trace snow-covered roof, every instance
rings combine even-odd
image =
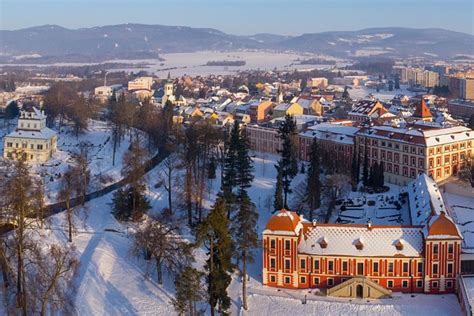
[[[6,137],[18,138],[37,139],[50,139],[56,135],[55,131],[49,128],[45,127],[39,131],[37,131],[17,130],[7,135]]]
[[[366,257],[375,256],[397,256],[415,257],[420,256],[423,250],[423,236],[420,227],[386,226],[371,226],[370,228],[366,225],[339,225],[317,224],[314,226],[310,226],[306,234],[306,238],[302,238],[298,248],[299,252],[314,255],[342,255]],[[400,242],[404,247],[396,247]],[[321,243],[323,239],[326,243]]]
[[[423,225],[427,224],[430,216],[433,215],[438,215],[442,212],[446,212],[446,207],[440,191],[435,181],[424,173],[422,173],[414,180],[408,184],[408,190],[411,219],[413,225]]]
[[[321,140],[330,140],[335,142],[349,144],[353,144],[354,135],[360,128],[338,124],[325,123],[321,123],[310,127],[304,132],[299,134],[302,136],[320,139]]]
[[[474,307],[474,275],[465,275],[461,276],[461,281],[463,285],[464,291],[465,294],[468,302],[471,307]]]

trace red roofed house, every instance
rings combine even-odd
[[[284,288],[318,288],[327,289],[327,295],[343,297],[379,298],[390,296],[393,291],[409,293],[452,293],[456,291],[457,278],[460,273],[460,259],[462,235],[454,222],[441,205],[434,205],[428,214],[416,209],[426,207],[423,203],[413,205],[412,213],[419,214],[416,223],[426,223],[421,225],[404,226],[400,225],[328,224],[307,221],[295,212],[283,210],[272,216],[263,232],[263,285]],[[416,180],[430,188],[412,192],[412,199],[418,201],[435,199],[439,192],[435,183],[427,181],[428,177],[422,177]],[[418,186],[418,182],[414,182],[414,187]]]

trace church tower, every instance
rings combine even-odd
[[[170,73],[168,73],[168,76],[166,81],[164,85],[164,94],[162,100],[163,100],[162,103],[165,104],[167,100],[170,100],[172,102],[174,101],[173,90],[174,90],[173,83],[171,79]]]
[[[281,88],[281,84],[279,84],[276,98],[276,103],[283,103],[284,99],[283,98],[283,93]]]
[[[413,114],[413,118],[424,121],[429,122],[431,122],[433,118],[432,114],[427,105],[426,104],[426,103],[422,96],[420,103],[417,105]]]

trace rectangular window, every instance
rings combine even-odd
[[[276,248],[276,241],[275,239],[271,239],[270,242],[270,249],[273,250]]]
[[[315,259],[314,264],[314,268],[315,270],[319,270],[320,268],[320,263],[319,259]]]
[[[447,289],[448,288],[452,288],[453,286],[453,282],[451,281],[447,281],[446,284]]]
[[[290,240],[285,240],[285,250],[290,250],[291,246],[291,244]]]
[[[300,276],[300,282],[301,284],[305,284],[306,282],[306,277],[302,276],[301,278]]]
[[[423,273],[423,264],[422,262],[418,262],[418,267],[417,269],[418,273]]]
[[[13,147],[13,143],[11,142],[7,142],[7,147]]]
[[[432,267],[432,273],[434,274],[438,274],[438,264],[436,263],[434,263]]]
[[[392,288],[393,286],[393,280],[388,280],[387,282],[387,286],[388,288]]]
[[[422,288],[423,286],[423,281],[421,280],[417,280],[416,285],[417,288]]]
[[[448,274],[452,274],[453,272],[453,263],[448,263],[447,266],[447,272]]]
[[[434,244],[433,247],[433,254],[438,254],[439,250],[439,245],[438,244]]]
[[[388,265],[388,272],[393,273],[394,271],[394,264],[393,262],[389,262]]]
[[[362,262],[358,262],[357,265],[357,274],[360,275],[364,275],[364,264]]]
[[[285,280],[285,284],[290,284],[291,280],[291,278],[289,277],[285,277],[284,280]]]
[[[408,280],[402,280],[402,287],[404,288],[408,288]]]
[[[43,148],[43,145],[37,145],[37,149],[40,150],[44,149]]]
[[[452,244],[448,244],[448,252],[449,254],[453,254],[454,250],[454,245]]]
[[[319,285],[319,281],[320,282],[318,277],[314,277],[313,280],[313,284],[315,285]]]
[[[271,275],[270,278],[270,282],[275,283],[276,281],[276,277],[273,275]]]
[[[300,267],[302,270],[306,269],[306,261],[305,259],[301,259],[300,262]]]
[[[438,282],[437,281],[433,281],[432,283],[432,287],[434,288],[438,288]]]
[[[403,265],[403,271],[404,273],[408,273],[409,268],[409,264],[408,262],[404,262]]]
[[[286,270],[290,270],[291,268],[291,264],[290,259],[285,259],[285,268]]]
[[[334,284],[334,280],[332,278],[328,278],[327,282],[328,286],[332,286]]]
[[[378,262],[374,262],[373,265],[373,271],[374,273],[378,273],[379,271],[379,264]]]
[[[343,261],[342,264],[342,270],[343,272],[347,272],[348,267],[348,263],[347,261]]]
[[[334,266],[334,262],[331,260],[329,261],[328,262],[328,271],[333,271]]]
[[[274,258],[270,258],[270,267],[271,269],[275,269],[276,267],[276,259]]]

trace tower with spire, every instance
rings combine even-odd
[[[165,81],[164,88],[164,94],[162,100],[162,104],[164,105],[168,100],[172,102],[176,101],[175,100],[175,98],[173,94],[174,88],[173,82],[170,75],[170,72],[168,72],[167,80]]]
[[[431,122],[433,118],[432,114],[424,99],[422,97],[421,100],[419,104],[417,105],[412,117],[417,120],[423,120],[421,121]]]

